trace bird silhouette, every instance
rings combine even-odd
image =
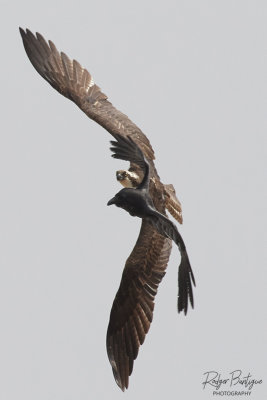
[[[176,196],[175,190],[172,184],[162,184],[154,164],[154,152],[146,135],[124,114],[115,108],[98,86],[94,82],[90,73],[75,60],[70,60],[65,53],[59,52],[52,41],[46,41],[40,33],[34,35],[30,30],[19,28],[25,50],[32,65],[43,78],[58,92],[75,103],[86,115],[106,129],[117,141],[112,143],[114,150],[114,157],[130,160],[130,168],[126,170],[119,170],[116,174],[117,179],[125,188],[114,197],[109,203],[113,203],[123,208],[131,214],[142,218],[141,229],[136,243],[125,264],[119,288],[112,305],[107,333],[107,351],[115,379],[119,387],[123,390],[128,387],[130,375],[141,344],[143,344],[153,318],[154,300],[160,283],[165,273],[171,251],[172,240],[178,245],[181,255],[178,280],[179,284],[178,311],[186,314],[188,309],[188,299],[193,307],[193,296],[191,283],[194,279],[184,243],[175,225],[167,218],[166,209],[179,223],[183,222],[181,205]],[[141,88],[139,102],[144,100],[145,88]]]

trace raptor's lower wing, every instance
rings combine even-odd
[[[165,238],[147,221],[143,219],[141,230],[135,246],[125,265],[119,289],[114,300],[111,312],[106,341],[109,360],[112,366],[114,377],[119,387],[123,390],[128,387],[128,381],[133,369],[133,363],[137,356],[140,345],[144,342],[146,334],[149,330],[153,315],[154,301],[157,292],[158,286],[164,276],[171,250],[171,240]]]

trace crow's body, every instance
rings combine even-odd
[[[108,206],[114,204],[119,207],[122,208],[126,211],[132,216],[136,216],[140,218],[145,218],[151,215],[153,211],[153,204],[151,199],[146,190],[141,190],[137,188],[136,189],[130,188],[125,188],[120,191],[115,197],[108,202]]]
[[[127,197],[122,205],[130,214],[142,218],[141,229],[135,245],[125,264],[120,285],[112,305],[107,333],[107,351],[115,379],[119,387],[123,390],[128,387],[129,377],[132,373],[134,361],[149,329],[153,318],[154,302],[158,287],[165,274],[171,250],[172,240],[178,245],[181,253],[181,261],[179,269],[179,288],[178,311],[187,312],[189,298],[193,306],[191,281],[193,277],[184,244],[175,225],[169,221],[166,215],[166,209],[179,223],[183,223],[181,206],[172,184],[162,184],[154,164],[154,151],[146,135],[124,114],[115,108],[98,86],[94,83],[91,74],[76,61],[69,59],[65,53],[60,53],[51,41],[46,42],[42,35],[20,28],[25,50],[32,64],[39,74],[58,92],[75,103],[87,116],[105,128],[117,140],[130,138],[130,142],[124,143],[124,149],[132,142],[136,144],[143,154],[149,165],[147,169],[149,176],[145,177],[146,166],[135,150],[138,159],[117,157],[124,159],[131,160],[129,171],[117,171],[117,180],[128,190],[121,193]],[[141,89],[140,93],[144,94],[145,90]],[[44,115],[47,119],[48,112]]]

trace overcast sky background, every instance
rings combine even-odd
[[[203,389],[204,372],[214,370],[227,379],[231,371],[239,369],[265,381],[253,389],[250,399],[262,400],[267,395],[266,376],[266,137],[267,6],[265,1],[121,1],[1,1],[1,126],[0,161],[1,194],[0,223],[0,302],[1,318],[0,341],[0,400],[62,400],[163,398],[188,400],[213,398],[211,388]],[[177,248],[173,249],[167,272],[157,296],[153,323],[135,363],[128,392],[122,393],[115,383],[106,353],[105,339],[111,305],[118,288],[124,264],[137,238],[141,221],[114,207],[107,207],[106,202],[121,188],[115,179],[115,171],[129,165],[110,157],[109,145],[110,135],[88,118],[72,103],[58,94],[36,73],[26,56],[18,30],[19,26],[40,32],[58,47],[87,68],[115,106],[129,116],[148,135],[156,154],[156,165],[163,183],[173,183],[183,206],[184,224],[179,229],[186,243],[197,284],[195,291],[195,309],[186,316],[176,314],[177,273],[180,257]]]

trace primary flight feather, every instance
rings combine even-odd
[[[174,224],[169,221],[166,215],[166,208],[178,222],[182,224],[182,214],[181,205],[176,196],[174,188],[171,184],[165,185],[161,182],[154,165],[154,152],[148,139],[138,127],[124,114],[119,111],[109,102],[107,97],[94,82],[90,73],[75,60],[70,60],[66,54],[58,51],[53,42],[45,40],[39,33],[34,34],[28,29],[24,30],[20,28],[20,32],[26,52],[32,64],[39,74],[55,89],[61,94],[73,101],[90,118],[105,128],[117,140],[112,142],[115,158],[130,160],[130,167],[128,171],[121,170],[117,172],[117,180],[125,187],[145,190],[157,214],[150,218],[142,218],[141,229],[136,243],[125,264],[120,285],[112,306],[107,334],[107,349],[114,376],[117,383],[122,390],[128,387],[129,380],[140,345],[144,342],[145,336],[149,329],[153,317],[154,301],[158,287],[165,273],[171,250],[172,238],[179,247],[181,254],[181,263],[179,269],[179,285],[178,312],[183,311],[186,315],[188,307],[188,298],[193,307],[193,297],[191,281],[195,282],[187,255],[183,255],[181,246],[182,240]]]

